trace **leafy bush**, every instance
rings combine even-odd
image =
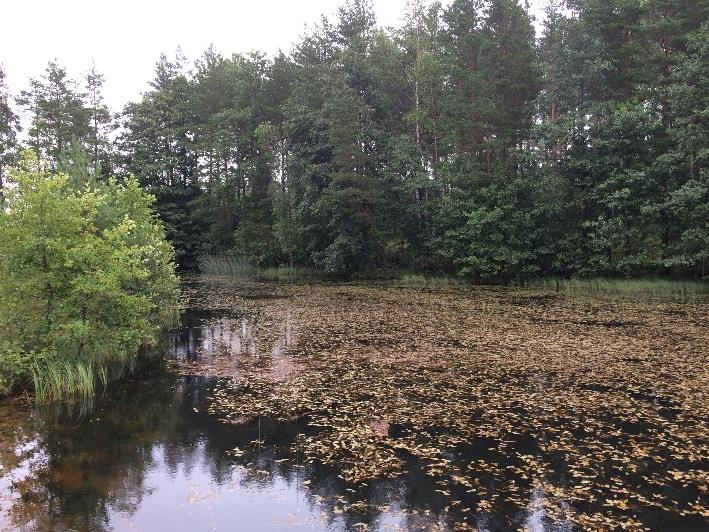
[[[32,387],[38,399],[61,397],[77,393],[90,394],[105,374],[108,365],[130,359],[140,348],[154,343],[160,330],[176,321],[177,315],[178,280],[174,272],[174,252],[152,210],[153,199],[132,178],[120,185],[114,180],[103,186],[72,189],[67,175],[46,175],[34,160],[26,158],[22,167],[11,174],[15,186],[6,191],[6,206],[0,212],[0,395],[20,386]]]

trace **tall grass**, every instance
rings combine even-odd
[[[277,267],[261,268],[255,266],[235,257],[223,256],[203,256],[199,262],[200,271],[204,274],[211,275],[229,276],[239,278],[286,282],[290,282],[302,280],[323,280],[329,278],[325,273],[319,270],[309,268],[281,266]]]
[[[457,286],[465,284],[465,280],[458,278],[442,276],[427,276],[419,274],[404,274],[396,280],[397,284],[414,287],[442,287]]]
[[[308,268],[292,267],[281,266],[279,267],[262,269],[257,276],[260,279],[268,281],[272,281],[289,282],[305,280],[322,280],[328,277],[322,271]]]
[[[104,362],[70,359],[44,359],[35,361],[30,370],[35,399],[39,403],[46,403],[68,399],[73,400],[77,399],[84,401],[92,396],[101,388],[105,389],[109,383],[119,380],[135,369],[139,360],[145,360],[153,351],[147,351],[134,356]]]
[[[251,278],[256,277],[259,272],[258,268],[235,257],[223,256],[203,256],[199,262],[199,267],[201,272],[208,275],[218,275],[240,277]]]
[[[63,399],[70,397],[87,397],[93,395],[97,387],[96,384],[100,384],[105,387],[108,381],[108,372],[107,367],[99,363],[62,359],[55,360],[44,360],[33,365],[31,373],[35,397],[38,402],[44,402]]]
[[[709,295],[709,282],[703,281],[690,281],[659,279],[608,279],[602,278],[580,279],[576,278],[570,279],[547,278],[530,282],[529,286],[566,293],[613,295],[642,295],[662,297],[678,296],[683,297],[703,295]]]

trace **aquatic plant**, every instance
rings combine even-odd
[[[660,279],[636,279],[578,278],[567,279],[553,278],[548,278],[530,282],[531,286],[559,292],[587,294],[626,295],[673,296],[689,296],[709,294],[709,282],[703,281]]]
[[[77,396],[84,397],[92,395],[96,387],[96,378],[106,385],[106,372],[102,365],[78,360],[65,360],[59,359],[34,363],[31,370],[33,387],[35,398],[41,402],[60,399],[70,396]]]
[[[702,500],[707,477],[700,464],[707,451],[706,395],[707,377],[702,349],[707,342],[706,300],[681,301],[650,298],[591,298],[521,288],[463,287],[457,290],[423,290],[384,285],[271,285],[215,278],[189,296],[193,304],[208,309],[230,309],[243,316],[231,323],[223,319],[208,360],[177,364],[182,372],[224,377],[214,394],[210,411],[228,424],[240,424],[261,418],[306,420],[312,432],[298,442],[306,461],[334,468],[355,493],[379,479],[406,477],[415,469],[430,478],[453,523],[475,525],[476,516],[503,514],[511,507],[526,508],[533,493],[543,490],[545,518],[552,525],[589,529],[644,528],[650,523],[679,522],[696,525],[707,512]],[[268,292],[269,298],[252,297],[258,292]]]

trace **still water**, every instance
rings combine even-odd
[[[699,530],[707,526],[705,382],[701,350],[706,338],[706,305],[629,303],[623,307],[501,290],[441,293],[366,286],[246,286],[201,281],[186,285],[189,306],[180,329],[169,336],[161,352],[87,404],[32,406],[19,399],[0,402],[0,530],[353,530],[502,530],[561,531],[585,529],[590,515],[595,528],[615,529],[617,523],[633,523],[632,529]],[[343,429],[343,441],[354,443],[369,438],[375,452],[404,442],[421,453],[399,452],[402,473],[389,479],[351,483],[336,458],[330,465],[306,459],[308,438],[323,436],[312,416],[322,416],[321,402],[340,405],[328,414],[347,428],[360,407],[366,411],[361,438]],[[236,397],[236,407],[252,398],[242,383],[259,383],[278,396],[281,384],[295,378],[321,387],[301,394],[315,398],[300,421],[279,423],[268,417],[230,418],[214,413],[215,397]],[[304,378],[303,368],[324,375],[323,380]],[[438,472],[432,474],[430,456],[437,457]]]
[[[16,401],[0,404],[0,530],[277,530],[284,529],[331,530],[376,528],[386,530],[436,528],[442,506],[429,496],[434,488],[424,475],[413,473],[406,479],[367,486],[366,498],[381,508],[376,516],[338,510],[353,492],[333,470],[303,464],[298,449],[298,438],[309,433],[306,423],[272,423],[265,419],[244,426],[223,424],[207,413],[208,401],[217,379],[203,376],[180,376],[155,359],[89,404],[30,408]],[[167,357],[208,357],[213,346],[225,333],[219,318],[186,313],[183,330],[171,337]],[[231,340],[240,343],[243,333]],[[234,449],[248,450],[235,456]],[[237,349],[249,349],[248,341]]]

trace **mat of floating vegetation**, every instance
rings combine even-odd
[[[709,314],[706,300],[678,301],[565,297],[526,290],[495,288],[457,288],[431,291],[382,285],[270,285],[204,277],[187,285],[188,307],[221,313],[219,319],[206,320],[201,341],[191,356],[176,359],[180,371],[222,377],[209,410],[226,423],[245,423],[261,417],[279,420],[303,419],[315,431],[301,438],[300,450],[308,460],[331,466],[353,487],[377,479],[404,476],[416,467],[431,477],[457,527],[474,526],[482,518],[522,508],[533,514],[536,506],[548,523],[570,523],[579,527],[642,529],[670,523],[690,529],[706,526],[708,515],[708,459]]]

